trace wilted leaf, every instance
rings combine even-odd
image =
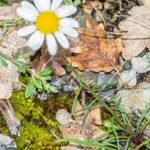
[[[132,16],[127,17],[127,19],[123,21],[119,24],[119,28],[123,31],[128,31],[122,37],[126,39],[123,42],[125,48],[122,54],[125,59],[127,60],[131,59],[135,56],[139,55],[146,47],[149,48],[150,48],[150,23],[149,25],[150,19],[150,6],[148,5],[146,6],[137,6],[133,7],[128,13]]]
[[[118,96],[120,100],[121,98],[121,102],[127,112],[130,113],[133,111],[131,110],[137,111],[139,109],[145,109],[145,106],[150,104],[150,94],[149,90],[150,88],[150,84],[145,82],[143,82],[138,85],[136,89],[132,89],[126,90],[128,89],[124,89],[118,92]]]
[[[63,67],[62,68],[63,63],[62,58],[55,56],[57,57],[52,57],[48,52],[46,49],[45,52],[43,48],[42,50],[38,52],[34,59],[32,63],[33,69],[34,67],[35,72],[39,72],[42,71],[48,67],[52,67],[53,73],[57,76],[61,76],[65,74],[66,73]]]
[[[80,70],[89,70],[97,72],[102,71],[109,72],[113,70],[117,70],[121,68],[120,67],[118,63],[119,54],[123,51],[122,43],[120,39],[106,39],[105,34],[104,28],[103,24],[101,24],[97,25],[91,22],[91,20],[87,19],[86,22],[87,28],[83,28],[79,30],[80,34],[78,41],[78,46],[77,48],[79,52],[79,49],[81,53],[76,56],[68,57],[68,61],[72,64],[72,66],[76,67]]]

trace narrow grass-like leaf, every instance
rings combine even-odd
[[[34,83],[31,81],[28,85],[25,92],[25,97],[28,98],[32,95],[35,88]]]

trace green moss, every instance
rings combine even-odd
[[[17,137],[17,142],[18,150],[26,149],[29,150],[35,150],[33,149],[39,150],[47,149],[45,150],[53,149],[51,150],[59,149],[59,145],[55,144],[55,138],[52,133],[51,131],[52,129],[55,134],[60,136],[59,133],[58,123],[52,118],[48,118],[46,114],[43,113],[45,108],[41,107],[38,102],[37,102],[33,99],[30,98],[30,99],[25,98],[24,93],[24,91],[15,91],[12,96],[11,98],[11,102],[14,109],[18,118],[20,119],[22,124],[19,137]]]
[[[57,110],[62,108],[69,109],[73,101],[71,97],[70,96],[66,94],[56,95],[51,95],[47,101],[43,102],[39,100],[30,98],[26,99],[24,95],[24,91],[14,91],[12,96],[11,98],[11,102],[12,106],[14,109],[18,118],[20,119],[22,124],[20,132],[20,136],[16,137],[16,141],[18,149],[19,150],[57,150],[59,149],[59,145],[55,143],[56,139],[55,140],[54,134],[60,137],[60,133],[59,129],[58,124],[55,120],[55,115]]]
[[[54,137],[50,134],[49,133],[47,130],[32,123],[28,123],[27,122],[26,127],[22,128],[20,132],[20,136],[16,139],[17,145],[17,149],[20,150],[25,150],[23,149],[28,150],[59,150],[59,146],[54,143]]]
[[[18,118],[22,121],[30,120],[31,121],[35,119],[38,119],[36,120],[40,119],[40,114],[42,113],[42,109],[41,107],[36,105],[33,99],[30,98],[30,99],[25,98],[24,93],[24,91],[15,91],[12,96],[11,98],[11,102],[14,109]]]
[[[11,1],[9,0],[0,0],[0,6],[3,5],[7,5],[11,3]]]

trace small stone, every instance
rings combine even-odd
[[[107,10],[111,9],[112,5],[111,7],[111,3],[107,2],[104,3],[104,8]]]
[[[70,123],[72,122],[72,117],[70,113],[68,113],[65,109],[61,109],[57,111],[56,115],[56,119],[60,124],[62,126],[66,126]]]
[[[66,92],[72,92],[78,87],[76,83],[72,80],[71,80],[68,85],[64,85],[63,87],[63,91]]]
[[[44,101],[48,100],[49,95],[45,92],[42,93],[37,95],[37,98],[40,100]]]
[[[104,85],[104,87],[107,83],[110,87],[110,85],[115,85],[118,81],[117,82],[117,77],[115,75],[109,74],[99,74],[98,77],[97,85]]]
[[[63,85],[65,84],[65,81],[60,78],[56,77],[54,77],[51,81],[51,85],[54,86],[59,90],[61,90]]]
[[[137,84],[136,71],[133,69],[129,70],[126,70],[120,74],[120,85],[122,85],[126,84],[131,87],[135,86]]]
[[[15,141],[14,143],[14,139],[13,139],[8,136],[1,134],[0,135],[0,150],[16,150],[17,147]]]
[[[84,72],[81,76],[84,80],[84,81],[93,83],[94,85],[97,81],[97,74],[90,71],[86,72]]]
[[[144,58],[140,57],[135,57],[131,60],[132,64],[132,68],[138,72],[139,73],[145,73],[149,71],[150,71],[150,63],[147,59],[143,57]]]

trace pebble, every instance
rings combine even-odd
[[[38,92],[37,97],[38,99],[44,101],[48,100],[49,94],[48,94],[45,92],[44,92],[40,94]]]
[[[69,85],[64,85],[63,88],[64,93],[65,92],[69,92],[69,93],[74,91],[78,86],[74,80],[72,80],[67,84]]]
[[[72,122],[72,117],[70,113],[68,112],[66,111],[68,110],[62,109],[61,109],[57,111],[56,115],[56,119],[59,123],[59,124],[63,126],[67,126],[68,124]]]
[[[66,82],[62,79],[58,77],[54,77],[54,79],[53,77],[50,84],[53,86],[55,86],[58,90],[62,90],[63,86],[65,83]]]
[[[17,147],[15,141],[14,143],[14,139],[13,139],[8,136],[1,134],[0,135],[0,150],[16,150]]]
[[[118,80],[117,81],[117,76],[110,74],[99,73],[97,83],[97,85],[112,86],[116,84],[117,84]],[[109,85],[106,85],[107,84]]]

